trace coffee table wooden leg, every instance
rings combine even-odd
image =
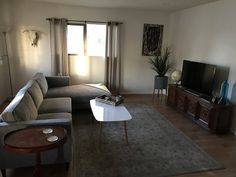
[[[36,152],[36,163],[34,171],[34,176],[37,177],[41,177],[41,155],[39,151],[37,154]]]
[[[124,121],[124,125],[125,137],[126,143],[128,146],[128,139],[127,128],[126,121]]]

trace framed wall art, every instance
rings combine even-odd
[[[161,48],[162,44],[163,32],[164,25],[152,24],[144,24],[143,35],[142,53],[143,56],[157,56],[161,54]]]

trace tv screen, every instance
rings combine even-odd
[[[216,66],[208,64],[184,60],[183,63],[182,73],[181,84],[184,88],[189,89],[198,93],[198,94],[202,94],[210,96],[212,96],[212,92],[214,81],[215,76]]]

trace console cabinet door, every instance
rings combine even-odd
[[[223,107],[219,105],[215,105],[213,109],[212,110],[212,117],[210,122],[209,123],[209,128],[210,128],[212,132],[224,133],[228,131],[230,126],[231,121],[230,120],[232,119],[230,119],[232,111],[232,107],[228,105],[229,106],[223,106]]]
[[[175,106],[176,104],[176,89],[174,85],[169,85],[168,92],[168,104],[171,106]]]
[[[183,112],[185,112],[186,108],[185,109],[186,101],[186,95],[183,91],[178,89],[176,92],[176,103],[177,109],[178,109]]]
[[[186,113],[191,116],[195,118],[196,118],[197,114],[198,103],[198,99],[196,99],[196,96],[188,95],[186,99]]]
[[[204,102],[200,101],[199,100],[198,114],[197,112],[199,120],[200,121],[208,127],[209,123],[211,122],[212,110],[213,108],[211,104],[209,103]]]

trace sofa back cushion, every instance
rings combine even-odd
[[[22,121],[31,120],[35,120],[37,117],[38,116],[37,109],[34,102],[32,98],[28,92],[25,92],[24,96],[23,97],[19,103],[13,111],[13,115],[16,121]]]
[[[24,96],[25,93],[29,87],[31,87],[34,81],[30,80],[31,81],[28,81],[26,85],[20,89],[14,98],[11,102],[4,110],[1,115],[1,117],[2,121],[9,122],[16,121],[16,120],[13,115],[13,112]]]
[[[2,113],[1,116],[2,120],[6,122],[12,122],[16,121],[15,117],[13,116],[13,112],[16,107],[20,102],[24,95],[24,94],[16,96],[15,97],[11,102],[5,109]]]
[[[18,118],[23,114],[19,113],[20,115],[18,115],[18,112],[20,112],[19,109],[21,106],[22,110],[20,111],[25,111],[26,113],[29,109],[31,110],[30,115],[34,115],[30,117],[30,119],[35,119],[36,119],[37,115],[37,110],[32,98],[31,97],[27,91],[32,85],[34,82],[35,81],[31,80],[27,82],[27,83],[24,87],[20,89],[14,98],[11,102],[5,109],[2,113],[1,115],[1,119],[6,122],[12,122],[22,120],[20,119],[25,120],[29,119],[27,116],[22,118]],[[23,108],[22,104],[30,106],[28,107],[30,108]],[[25,103],[28,99],[28,103],[27,104]]]
[[[28,88],[28,91],[32,98],[37,109],[38,109],[41,104],[43,100],[43,95],[42,91],[39,86],[39,85],[35,80],[32,85],[30,85],[32,86]]]
[[[42,91],[43,95],[45,95],[47,93],[48,87],[47,81],[44,75],[42,74],[44,73],[36,73],[34,77],[33,78],[39,85]]]

